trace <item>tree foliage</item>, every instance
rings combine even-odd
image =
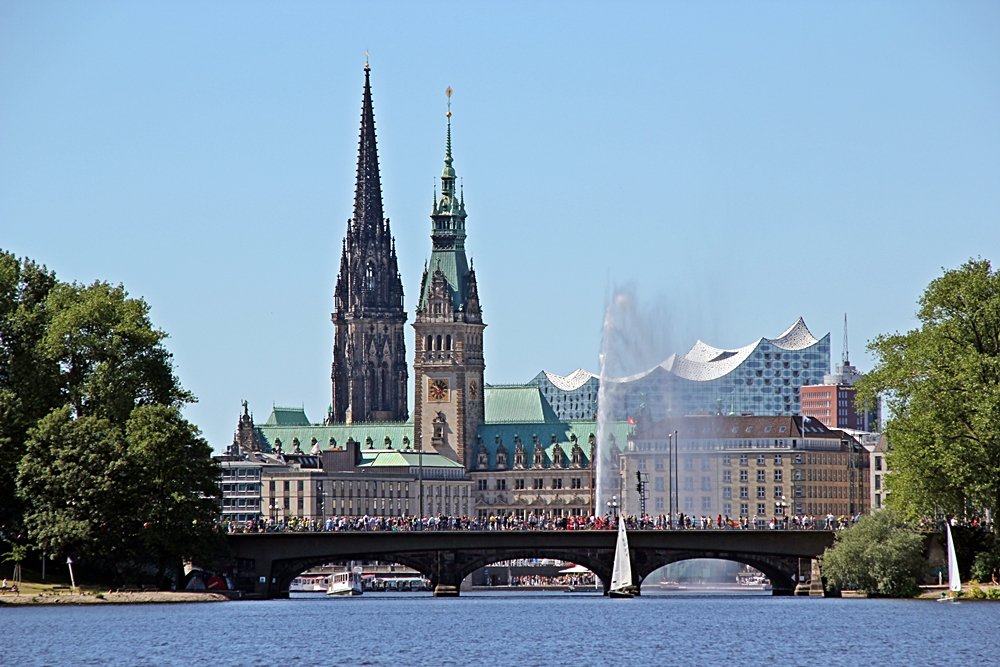
[[[16,526],[20,511],[15,486],[17,464],[23,454],[27,432],[36,422],[61,403],[59,389],[57,365],[40,356],[39,343],[47,328],[49,316],[47,302],[48,295],[57,282],[53,273],[29,260],[20,260],[11,254],[0,251],[0,532]]]
[[[925,564],[923,553],[924,538],[916,529],[900,521],[891,510],[884,510],[863,518],[851,527],[837,534],[834,545],[824,553],[820,567],[830,586],[841,589],[863,591],[871,596],[884,597],[911,597],[918,592],[918,581]]]
[[[124,288],[99,281],[89,285],[62,283],[45,268],[0,251],[0,535],[52,555],[70,555],[122,565],[152,562],[162,565],[194,553],[209,540],[218,489],[210,449],[196,428],[181,417],[180,408],[194,398],[180,384],[173,370],[172,356],[164,345],[166,333],[151,324],[148,303],[129,296]]]
[[[859,401],[870,401],[883,394],[891,415],[885,430],[891,449],[888,455],[888,502],[909,518],[940,513],[960,516],[989,510],[995,517],[1000,507],[1000,310],[1000,273],[993,271],[988,260],[972,260],[932,281],[919,301],[919,327],[909,332],[878,336],[868,347],[876,355],[876,367],[859,382]]]

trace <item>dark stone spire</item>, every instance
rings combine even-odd
[[[404,297],[394,242],[388,219],[383,219],[383,214],[370,79],[370,68],[366,62],[353,218],[348,222],[334,296],[333,322],[335,330],[331,376],[333,385],[331,410],[327,420],[332,423],[363,421],[405,421],[408,415],[407,400],[407,369],[403,326],[406,319],[403,303]]]
[[[370,81],[370,67],[366,61],[365,68],[365,82],[364,86],[356,181],[353,226],[355,233],[360,234],[363,228],[376,229],[381,227],[383,219],[382,198],[377,151],[375,126]]]

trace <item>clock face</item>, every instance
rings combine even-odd
[[[437,402],[448,401],[448,381],[445,379],[428,379],[428,394],[429,400]]]

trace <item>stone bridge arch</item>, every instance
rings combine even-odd
[[[474,555],[457,564],[455,577],[460,585],[463,580],[477,570],[498,562],[521,559],[552,559],[581,565],[592,571],[601,581],[606,589],[610,580],[613,563],[613,554],[606,550],[572,550],[545,548],[520,547],[489,553]]]
[[[794,595],[800,572],[800,559],[794,556],[788,557],[725,552],[708,553],[701,551],[682,551],[650,550],[644,549],[632,552],[632,566],[633,576],[638,587],[654,571],[666,565],[693,559],[716,559],[740,563],[755,568],[764,574],[772,582],[772,596]]]
[[[418,571],[425,576],[428,575],[422,571],[423,563],[420,558],[413,558],[404,553],[388,555],[384,554],[365,554],[345,555],[341,553],[336,553],[323,556],[311,556],[307,558],[293,558],[276,560],[272,562],[271,576],[274,580],[271,586],[273,597],[287,597],[292,581],[303,572],[309,569],[331,563],[343,563],[359,560],[372,560],[391,561]]]

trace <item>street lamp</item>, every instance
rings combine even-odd
[[[786,530],[790,528],[790,517],[788,513],[791,507],[784,495],[782,495],[778,501],[775,501],[775,506],[779,515],[783,517]]]
[[[619,504],[617,495],[613,495],[611,500],[607,501],[608,511],[613,516],[618,517],[618,512]]]

